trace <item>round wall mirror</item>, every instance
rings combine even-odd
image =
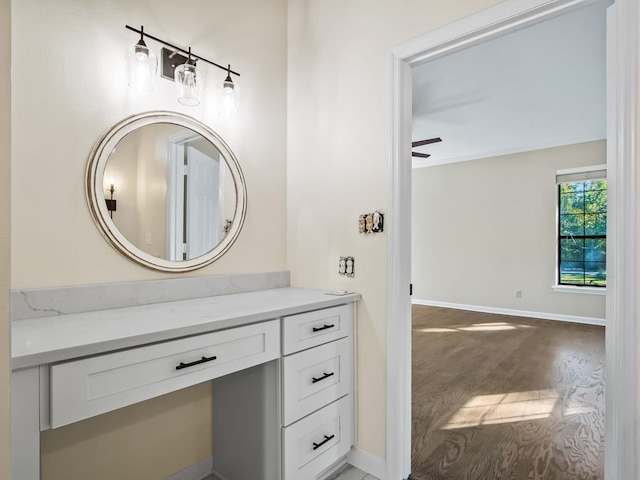
[[[91,153],[87,168],[87,199],[92,217],[105,238],[120,253],[137,263],[156,270],[178,272],[194,270],[209,264],[225,253],[235,241],[243,225],[246,211],[246,186],[238,161],[227,145],[216,133],[200,122],[182,114],[158,111],[136,115],[119,122],[100,138]]]

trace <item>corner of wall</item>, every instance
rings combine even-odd
[[[11,69],[4,68],[0,78],[0,130],[0,478],[9,478],[10,468],[9,464],[10,452],[10,333],[9,310],[10,270],[10,203],[11,125]],[[0,4],[0,43],[4,58],[11,58],[11,0],[3,0]]]

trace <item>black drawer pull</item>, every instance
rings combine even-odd
[[[325,434],[324,439],[322,442],[318,443],[313,442],[313,449],[314,451],[321,447],[322,446],[335,437],[335,435],[328,436],[326,435]]]
[[[334,372],[328,373],[324,372],[322,377],[318,378],[312,377],[312,383],[316,383],[330,377],[334,375]]]
[[[322,327],[313,327],[313,332],[316,332],[321,331],[327,329],[333,328],[336,325],[334,324],[324,324],[324,326]]]
[[[193,362],[187,363],[180,362],[180,364],[174,368],[177,370],[180,370],[189,367],[208,362],[218,359],[217,358],[216,356],[210,357],[203,356],[201,359]]]

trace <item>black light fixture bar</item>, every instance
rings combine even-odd
[[[164,45],[173,49],[177,52],[181,53],[185,55],[189,55],[194,58],[198,59],[223,70],[233,75],[240,76],[239,73],[232,70],[228,67],[222,66],[205,58],[199,56],[188,52],[190,51],[176,46],[170,43],[160,39],[145,32],[141,29],[137,29],[128,25],[125,25],[126,29],[133,31],[139,34],[143,37],[149,38]]]

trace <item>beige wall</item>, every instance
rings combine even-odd
[[[387,234],[362,236],[357,233],[358,215],[377,208],[386,213],[390,143],[390,51],[400,43],[495,4],[498,0],[404,0],[400,1],[364,0],[297,0],[289,2],[288,130],[289,134],[287,160],[288,182],[288,259],[294,285],[299,286],[352,289],[363,293],[363,298],[358,307],[358,447],[382,458],[385,452],[386,284]],[[356,275],[353,279],[337,276],[337,266],[339,255],[354,255]]]
[[[413,170],[412,209],[412,280],[414,287],[413,299],[599,318],[605,318],[605,296],[554,292],[556,261],[556,210],[557,188],[555,182],[555,170],[606,163],[606,141],[600,141]],[[522,290],[522,298],[515,298],[515,290]]]
[[[12,256],[12,289],[166,278],[172,276],[141,268],[115,252],[102,237],[91,219],[84,196],[84,177],[88,154],[100,135],[116,121],[138,112],[160,109],[178,111],[202,120],[226,140],[239,160],[246,177],[248,192],[248,212],[243,231],[229,252],[214,264],[187,275],[196,276],[226,273],[250,273],[286,269],[286,0],[197,0],[189,3],[189,8],[179,8],[170,0],[117,0],[106,2],[95,0],[62,0],[50,3],[37,0],[15,0],[13,7],[13,76],[16,81],[13,93],[13,183],[20,186],[13,191]],[[213,100],[215,85],[224,79],[224,71],[204,66],[208,79],[203,102],[199,107],[183,107],[176,100],[174,83],[159,78],[154,93],[133,92],[126,85],[125,47],[137,41],[137,35],[125,29],[125,25],[144,26],[147,32],[177,44],[192,47],[194,51],[219,63],[229,64],[243,75],[238,79],[243,95],[238,118],[228,122],[218,117]],[[158,51],[159,45],[149,42]]]
[[[12,15],[13,75],[12,156],[13,178],[11,239],[13,243],[11,279],[12,289],[166,278],[170,276],[138,266],[120,256],[104,240],[91,219],[85,200],[84,177],[88,154],[100,135],[113,123],[132,114],[150,110],[175,110],[203,121],[225,139],[238,158],[247,180],[248,210],[244,230],[230,251],[220,260],[188,276],[286,270],[286,0],[195,0],[185,9],[168,0],[61,0],[54,2],[34,0],[14,0]],[[163,478],[209,455],[211,422],[209,384],[99,418],[42,434],[44,480],[102,478]],[[190,108],[177,103],[173,83],[159,79],[154,93],[140,94],[128,89],[125,78],[125,47],[138,41],[135,33],[125,30],[125,24],[136,26],[176,44],[190,46],[197,53],[238,70],[243,96],[238,118],[230,122],[219,119],[211,100],[215,84],[225,78],[222,70],[206,69],[209,83],[201,106]],[[1,201],[0,223],[8,223],[7,201]],[[6,158],[5,141],[1,141],[2,159]],[[0,247],[2,267],[7,249]],[[3,82],[1,104],[6,113]],[[0,391],[0,411],[6,404]],[[0,459],[8,451],[0,445]],[[9,188],[0,188],[4,197]],[[158,44],[148,43],[159,51]]]
[[[11,126],[10,122],[11,102],[11,73],[9,68],[4,68],[0,76],[0,133],[0,479],[9,479],[9,459],[10,423],[9,418],[10,352],[9,311],[10,267],[10,200],[11,183],[10,170],[11,140],[10,136]],[[0,41],[1,57],[6,58],[10,57],[11,39],[11,0],[1,0],[0,5]]]
[[[138,235],[134,241],[135,245],[154,256],[161,258],[167,258],[166,253],[167,171],[167,144],[166,139],[184,130],[178,126],[165,124],[155,126],[156,128],[145,130],[140,137],[137,154],[137,211],[138,215],[135,223],[138,225]],[[148,245],[145,238],[148,234],[150,241]]]
[[[196,386],[65,426],[55,430],[48,430],[41,433],[42,451],[42,480],[113,480],[117,479],[154,480],[162,479],[211,455],[212,447],[211,425],[212,421],[211,396],[211,382]]]

